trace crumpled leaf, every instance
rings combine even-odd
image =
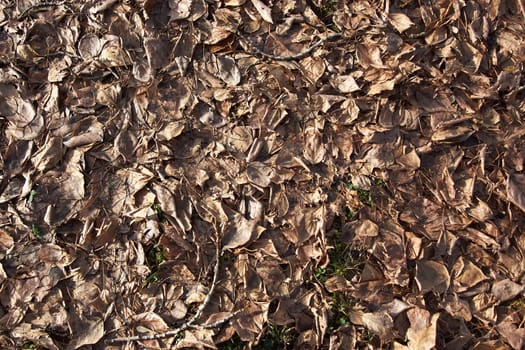
[[[406,15],[403,13],[397,12],[399,13],[390,13],[388,16],[389,21],[392,26],[400,33],[402,33],[407,30],[411,28],[414,24],[410,18]]]
[[[523,211],[525,212],[525,175],[515,173],[517,174],[509,174],[507,181],[507,195],[509,200]]]
[[[78,46],[78,50],[81,57],[85,59],[90,59],[95,57],[99,55],[99,54],[102,49],[102,42],[96,34],[92,33],[87,33],[79,39]]]
[[[191,12],[192,0],[183,0],[181,1],[169,1],[169,5],[170,9],[169,15],[171,20],[179,20],[183,19],[188,18]]]
[[[504,302],[510,300],[514,298],[525,290],[525,286],[516,283],[508,279],[506,279],[496,282],[492,286],[492,293],[499,301]]]
[[[269,23],[273,23],[272,17],[271,14],[271,9],[260,0],[251,0],[252,3],[261,16],[263,20]]]
[[[437,326],[437,322],[439,318],[439,314],[437,313],[431,316],[429,312],[423,309],[418,308],[414,308],[407,311],[407,316],[410,322],[410,327],[407,332],[406,336],[408,340],[408,349],[431,350],[436,346]]]
[[[222,239],[222,243],[223,249],[234,249],[245,245],[252,241],[256,238],[259,237],[262,232],[264,232],[265,228],[258,225],[257,220],[253,219],[250,220],[245,218],[240,214],[236,213],[234,218],[228,226],[226,230]]]
[[[350,93],[355,92],[361,90],[361,89],[355,80],[353,76],[349,75],[345,75],[347,76],[338,76],[333,80],[332,85],[336,87],[340,92],[345,93]]]
[[[389,339],[392,335],[392,330],[394,325],[392,317],[388,313],[384,312],[374,312],[368,313],[360,311],[355,311],[350,313],[350,321],[355,324],[362,325],[366,327],[371,331],[384,339]]]
[[[260,187],[264,188],[270,185],[273,174],[272,167],[266,164],[259,162],[251,162],[248,166],[246,171],[249,181]]]
[[[32,159],[33,163],[38,170],[43,171],[50,169],[57,165],[62,158],[62,137],[51,137],[46,140],[44,147],[34,154]]]
[[[235,86],[239,84],[241,80],[241,75],[238,67],[233,59],[229,57],[225,56],[217,56],[216,59],[219,77],[229,86]]]
[[[91,320],[87,319],[81,319],[77,316],[74,316],[72,326],[73,340],[67,345],[66,350],[74,350],[86,345],[96,344],[104,335],[104,322],[103,318]]]
[[[450,282],[450,275],[445,265],[439,262],[430,260],[420,260],[416,262],[416,271],[415,280],[421,292],[425,293],[429,291],[433,291],[437,293],[443,293],[449,288]]]
[[[435,142],[453,143],[458,142],[462,142],[468,139],[476,131],[471,128],[466,126],[454,126],[456,127],[440,129],[433,133],[431,139]]]

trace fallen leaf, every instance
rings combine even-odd
[[[523,190],[525,187],[525,175],[521,174],[509,174],[507,178],[507,195],[509,200],[523,211],[525,212],[525,193]]]
[[[400,33],[402,33],[407,30],[411,28],[414,24],[410,18],[406,15],[403,13],[398,12],[400,13],[390,13],[388,16],[389,21],[392,26]]]
[[[444,264],[436,261],[426,260],[421,260],[416,262],[416,271],[415,280],[421,292],[424,293],[431,291],[438,293],[443,293],[448,290],[450,283],[450,278],[448,270]]]
[[[435,314],[431,316],[429,312],[423,309],[417,308],[413,308],[407,311],[407,316],[410,323],[410,327],[407,332],[406,336],[408,340],[408,349],[429,350],[434,349],[436,345],[437,327],[437,322],[439,318],[439,314]]]
[[[260,15],[263,20],[269,23],[273,23],[272,17],[271,14],[271,9],[260,0],[251,0],[252,3]]]
[[[525,290],[525,286],[516,283],[508,279],[504,279],[493,284],[491,289],[492,293],[500,302],[504,302],[510,300],[514,298]]]

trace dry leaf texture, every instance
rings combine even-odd
[[[522,349],[525,311],[525,79],[524,2],[511,0],[436,1],[222,0],[0,1],[0,347],[7,349],[138,349],[142,348],[313,349],[393,348],[398,349]],[[111,341],[132,336],[149,339],[129,340]]]

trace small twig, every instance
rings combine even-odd
[[[407,38],[412,39],[416,39],[424,37],[427,35],[426,31],[422,31],[417,33],[411,34],[407,34]]]
[[[20,20],[32,14],[33,13],[38,11],[46,7],[57,7],[63,5],[71,11],[73,10],[68,6],[69,1],[68,1],[62,0],[64,1],[45,1],[38,3],[32,5],[25,9],[16,19]]]
[[[175,336],[189,328],[213,328],[225,322],[235,315],[235,313],[216,322],[206,325],[198,325],[194,324],[201,316],[204,310],[210,302],[218,282],[219,271],[220,267],[220,238],[218,232],[217,235],[215,245],[215,259],[216,259],[213,276],[212,283],[208,292],[204,300],[194,315],[186,322],[177,328],[162,333],[145,335],[141,335],[126,337],[115,338],[107,341],[109,344],[118,342],[139,341],[163,339]]]
[[[299,60],[311,54],[316,48],[320,46],[326,42],[337,38],[342,37],[342,33],[334,33],[327,36],[321,39],[309,47],[305,50],[297,54],[293,55],[276,55],[270,54],[261,50],[247,37],[238,31],[237,33],[243,40],[247,42],[255,54],[275,60],[286,61]]]
[[[190,328],[197,329],[205,329],[214,328],[221,325],[222,324],[235,316],[241,312],[241,310],[238,310],[212,323],[202,325],[196,324],[190,325]]]

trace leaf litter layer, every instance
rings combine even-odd
[[[245,349],[294,348],[325,349],[378,348],[409,349],[522,349],[525,336],[525,236],[524,111],[525,8],[522,1],[294,1],[230,0],[47,2],[2,0],[0,40],[0,343],[2,348],[85,349],[156,348]]]

